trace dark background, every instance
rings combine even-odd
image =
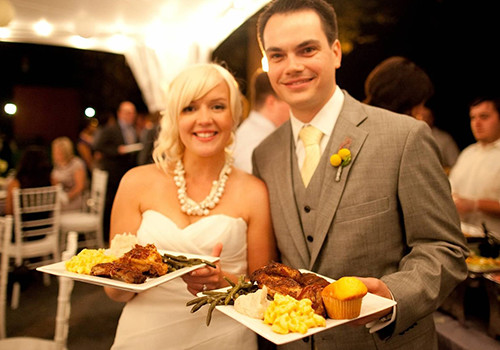
[[[468,102],[475,96],[485,94],[499,94],[500,66],[497,53],[500,30],[498,24],[498,0],[459,1],[449,0],[334,0],[338,18],[340,37],[344,50],[342,66],[337,73],[338,84],[360,100],[364,99],[363,84],[368,73],[382,60],[393,55],[401,55],[410,58],[428,73],[435,85],[434,107],[438,126],[452,134],[461,149],[474,141],[468,123]],[[139,111],[148,112],[142,96],[124,56],[101,52],[39,45],[0,42],[0,105],[16,99],[31,102],[28,107],[18,104],[18,120],[15,126],[12,119],[0,111],[0,127],[4,133],[13,133],[17,142],[22,145],[38,137],[47,142],[63,134],[75,138],[84,120],[83,111],[87,106],[95,107],[98,117],[103,119],[109,113],[114,113],[120,101],[127,99],[135,103]],[[214,51],[213,58],[226,63],[236,76],[245,92],[249,65],[256,60],[255,15],[240,27]],[[33,118],[39,119],[39,123],[34,122]]]

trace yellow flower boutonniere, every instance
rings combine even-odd
[[[350,150],[347,148],[342,148],[337,152],[339,153],[333,154],[330,158],[330,162],[332,166],[337,167],[338,167],[337,174],[335,180],[337,182],[341,181],[340,180],[341,175],[343,167],[344,167],[350,164],[351,160],[352,159]]]

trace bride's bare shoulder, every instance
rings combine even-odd
[[[138,166],[131,169],[123,176],[122,182],[127,183],[133,185],[138,185],[142,184],[146,185],[158,181],[165,180],[169,175],[165,173],[162,169],[158,168],[155,164],[148,164],[146,165]]]

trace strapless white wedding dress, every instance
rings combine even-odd
[[[255,333],[218,311],[214,311],[210,326],[206,326],[207,305],[194,313],[190,313],[191,307],[186,307],[186,302],[196,297],[187,291],[186,285],[180,277],[139,294],[126,304],[121,315],[112,349],[145,349],[149,350],[166,349],[201,349],[205,350],[216,349],[257,349],[257,342]],[[219,242],[224,243],[220,259],[222,270],[237,275],[245,274],[247,267],[247,224],[243,219],[222,215],[207,216],[182,229],[164,215],[152,210],[145,211],[137,235],[140,244],[154,243],[160,249],[204,255],[210,255],[214,246]]]

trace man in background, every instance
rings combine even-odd
[[[482,97],[474,100],[470,106],[470,123],[472,132],[477,142],[464,149],[459,156],[457,161],[450,174],[450,180],[454,201],[462,221],[468,224],[481,226],[483,222],[487,229],[495,233],[496,238],[500,240],[500,98]]]
[[[103,229],[105,242],[109,239],[109,221],[112,205],[120,180],[127,170],[137,165],[137,152],[130,152],[128,145],[136,144],[138,141],[134,125],[137,114],[135,105],[129,101],[121,102],[117,111],[117,122],[107,125],[100,131],[99,136],[95,139],[94,150],[100,154],[101,158],[99,163],[101,168],[108,172],[108,185],[107,187]]]
[[[284,122],[289,119],[289,106],[276,95],[270,83],[266,72],[257,69],[252,78],[251,91],[251,110],[248,117],[241,123],[236,132],[236,136],[234,152],[234,165],[239,168],[249,173],[252,172],[251,156],[254,149],[265,138]]]

